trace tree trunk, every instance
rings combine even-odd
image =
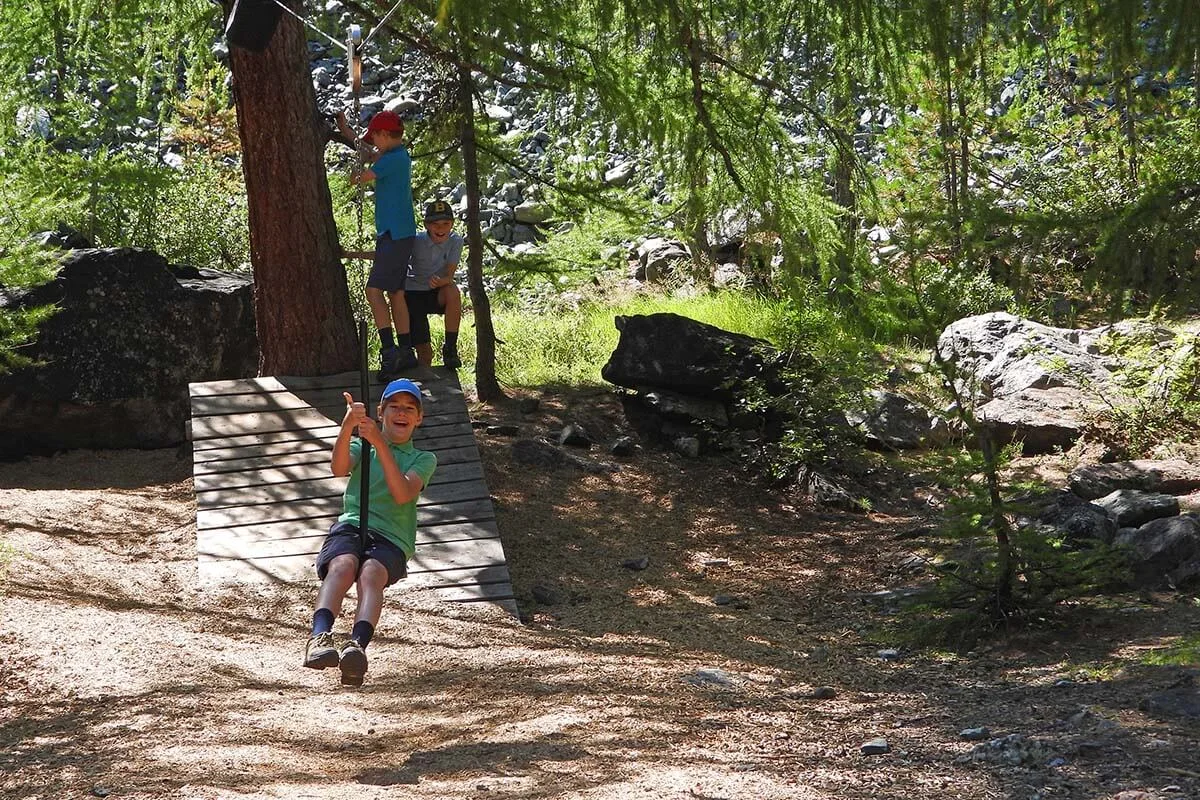
[[[319,117],[309,72],[307,45],[302,23],[285,13],[267,47],[259,53],[231,46],[230,60],[248,200],[251,257],[255,282],[255,311],[260,353],[260,375],[320,375],[356,369],[356,339],[352,312],[323,159],[327,136]],[[227,14],[233,0],[222,0]]]
[[[473,93],[475,85],[465,58],[459,65],[459,87],[462,122],[461,140],[467,201],[468,257],[468,283],[476,331],[476,389],[479,399],[486,402],[500,399],[505,396],[496,376],[495,359],[495,334],[490,311],[490,303],[483,281],[483,237],[480,225],[480,182],[477,156]]]
[[[834,153],[832,199],[845,212],[839,221],[841,232],[841,246],[835,257],[836,276],[833,289],[834,299],[848,306],[853,300],[852,292],[855,255],[858,242],[858,229],[861,222],[852,181],[854,152],[853,132],[855,123],[851,103],[851,88],[849,78],[843,75],[836,83],[833,92],[833,118],[838,142]]]

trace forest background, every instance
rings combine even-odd
[[[437,196],[475,172],[481,188],[520,173],[553,211],[540,246],[523,252],[474,240],[472,249],[502,320],[509,309],[545,311],[554,298],[624,264],[629,244],[661,232],[691,245],[699,285],[707,290],[716,248],[740,241],[742,256],[763,253],[753,285],[773,310],[757,332],[788,348],[843,353],[929,341],[949,320],[1002,307],[1051,323],[1190,309],[1196,286],[1200,25],[1182,0],[1022,3],[976,2],[712,4],[693,9],[677,3],[401,3],[374,38],[374,64],[410,64],[425,104],[410,118],[419,198]],[[0,192],[0,283],[15,288],[46,280],[54,262],[36,235],[66,225],[98,245],[152,247],[174,262],[233,270],[252,269],[246,210],[257,202],[244,186],[227,53],[219,44],[225,9],[201,0],[148,4],[62,0],[0,7],[0,145],[5,167]],[[508,130],[487,115],[488,100],[516,86],[553,108],[545,156],[535,163],[521,157],[530,131]],[[348,153],[333,145],[325,152],[337,239],[348,250],[358,235]],[[352,19],[369,32],[390,8],[348,3],[295,11],[311,20],[304,37],[343,39],[342,23]],[[3,364],[15,365],[39,315],[5,313],[0,329]],[[530,341],[497,352],[500,376],[519,384],[517,355]],[[618,188],[603,178],[617,158],[635,162],[634,181]],[[283,337],[260,322],[260,340]]]

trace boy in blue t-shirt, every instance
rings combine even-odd
[[[425,232],[418,234],[414,242],[409,275],[405,288],[405,296],[411,328],[412,339],[420,364],[430,367],[433,358],[428,314],[444,314],[445,338],[442,350],[443,365],[457,369],[462,363],[457,351],[457,340],[461,317],[461,294],[454,280],[454,275],[461,257],[464,243],[460,235],[453,232],[454,216],[452,208],[447,201],[437,200],[426,205],[424,216]]]
[[[378,424],[366,414],[364,403],[353,401],[350,393],[343,393],[347,408],[331,456],[331,472],[336,476],[350,476],[343,497],[343,511],[326,536],[316,562],[317,576],[321,581],[303,666],[315,669],[340,666],[342,684],[360,686],[367,669],[366,648],[372,638],[382,609],[384,589],[407,575],[406,562],[415,555],[416,501],[436,470],[436,454],[414,448],[411,437],[423,419],[421,388],[408,379],[397,379],[384,387],[378,410]],[[347,593],[357,582],[357,608],[349,642],[338,651],[331,630]],[[367,536],[361,536],[361,459],[363,439],[370,447]],[[356,426],[360,439],[351,439]]]
[[[385,110],[374,115],[370,120],[364,139],[374,149],[363,157],[371,167],[353,177],[354,182],[374,182],[376,241],[374,260],[367,283],[366,294],[381,343],[380,379],[394,377],[399,371],[417,366],[418,361],[410,339],[410,323],[404,292],[416,230],[411,187],[411,158],[403,141],[404,123],[397,113]]]

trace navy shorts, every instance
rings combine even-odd
[[[411,339],[413,346],[431,343],[431,335],[428,318],[428,314],[444,314],[445,308],[441,305],[439,299],[440,289],[405,291],[405,301],[409,312]]]
[[[360,537],[358,525],[348,522],[337,522],[332,526],[323,543],[316,564],[317,577],[321,580],[325,579],[330,564],[335,557],[345,554],[355,555],[359,561],[359,568],[368,559],[373,559],[381,563],[387,570],[389,586],[406,577],[407,557],[400,547],[376,531],[369,530],[367,543],[365,549]]]
[[[415,237],[393,239],[390,233],[385,233],[377,239],[373,263],[366,287],[379,289],[389,294],[403,290],[407,278]]]

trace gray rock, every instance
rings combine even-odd
[[[719,668],[700,668],[687,676],[683,679],[692,685],[704,688],[737,689],[743,687],[747,681],[744,677],[729,672]]]
[[[814,689],[809,696],[812,699],[831,699],[837,696],[837,692],[833,687],[827,686],[821,686]]]
[[[1048,453],[1072,446],[1084,432],[1092,415],[1098,408],[1095,398],[1078,389],[1067,387],[1057,387],[1050,389],[1028,389],[1016,394],[990,400],[977,407],[977,419],[1002,442],[1020,441],[1025,455]]]
[[[604,184],[612,186],[624,186],[628,184],[632,178],[635,172],[635,166],[630,162],[625,162],[614,167],[606,171],[604,175]]]
[[[729,426],[729,417],[724,403],[717,400],[689,396],[681,393],[664,390],[655,390],[638,394],[647,407],[665,417],[682,420],[704,422],[723,427]]]
[[[552,218],[553,211],[549,205],[540,202],[528,201],[515,207],[513,212],[515,220],[520,223],[532,225],[541,224]]]
[[[967,741],[981,741],[990,738],[990,730],[986,727],[976,727],[964,729],[959,733],[959,738]]]
[[[1015,733],[977,745],[967,756],[958,760],[962,762],[983,762],[1014,766],[1041,764],[1047,760],[1048,752],[1045,745],[1022,734]]]
[[[610,454],[618,457],[627,458],[636,454],[638,447],[636,442],[631,436],[622,436],[617,439],[610,445],[609,450]]]
[[[555,469],[567,463],[566,454],[556,447],[540,440],[528,439],[521,439],[513,442],[511,448],[511,455],[514,461],[523,465],[539,467],[545,469]]]
[[[622,566],[633,571],[641,571],[648,568],[650,561],[649,556],[642,556],[626,559],[622,562]]]
[[[881,660],[888,661],[896,661],[901,658],[901,654],[898,649],[882,649],[876,652],[878,656]]]
[[[871,740],[865,743],[860,746],[860,751],[862,755],[874,755],[885,754],[890,751],[890,746],[885,738],[880,737]]]
[[[730,384],[758,377],[770,383],[776,378],[782,354],[765,341],[727,331],[674,314],[661,313],[648,315],[619,316],[614,320],[620,334],[617,347],[602,370],[602,376],[607,382],[633,389],[652,387],[693,396],[728,399],[734,395]]]
[[[558,437],[559,444],[588,449],[593,445],[593,441],[584,427],[576,423],[570,423],[561,430]]]
[[[1143,700],[1141,704],[1142,709],[1153,716],[1160,718],[1184,719],[1195,721],[1200,721],[1200,689],[1190,685],[1186,685],[1150,695]]]
[[[659,282],[674,274],[678,266],[690,262],[691,256],[684,243],[655,237],[645,240],[636,250],[639,266],[636,278],[650,282]]]
[[[0,308],[21,308],[55,304],[61,309],[40,327],[36,338],[22,353],[40,363],[0,377],[0,458],[18,458],[30,453],[73,448],[149,448],[173,446],[185,440],[189,410],[188,383],[257,375],[258,346],[255,331],[251,279],[247,276],[170,265],[152,251],[133,249],[86,249],[66,253],[58,276],[46,286],[19,293],[0,290]]]
[[[1195,582],[1197,562],[1200,562],[1200,518],[1190,514],[1153,520],[1136,529],[1124,529],[1114,540],[1115,545],[1127,548],[1130,554],[1135,581],[1141,586],[1156,587],[1167,584],[1183,588],[1177,581],[1183,580],[1185,586]]]
[[[1179,501],[1171,495],[1145,492],[1131,489],[1120,489],[1094,501],[1095,505],[1103,508],[1118,527],[1139,527],[1150,520],[1179,515]]]
[[[724,606],[733,604],[736,598],[732,596],[724,594],[718,594],[712,597],[712,604],[719,606]]]
[[[938,339],[937,352],[955,369],[960,390],[979,404],[976,418],[1004,440],[1022,440],[1026,453],[1040,453],[1071,445],[1082,433],[1087,419],[1108,400],[1118,399],[1119,392],[1112,386],[1111,371],[1115,363],[1099,353],[1098,333],[1051,327],[1000,312],[962,319],[947,327]]]
[[[868,394],[869,406],[862,414],[850,419],[850,423],[861,430],[865,435],[869,445],[890,449],[914,449],[945,444],[950,439],[950,428],[944,419],[932,415],[925,409],[903,396],[890,391],[874,390]]]
[[[673,447],[675,451],[684,457],[694,459],[699,457],[701,452],[701,444],[699,439],[694,436],[682,436],[675,439],[673,443]]]
[[[1200,488],[1200,467],[1181,459],[1165,460],[1146,460],[1080,465],[1069,474],[1069,484],[1074,493],[1089,500],[1105,496],[1117,490],[1126,489],[1160,492],[1175,495],[1188,493]]]
[[[1037,520],[1050,526],[1070,544],[1092,541],[1112,543],[1117,531],[1117,526],[1104,509],[1097,505],[1085,502],[1070,492],[1063,492],[1056,496],[1054,503],[1043,509]]]

